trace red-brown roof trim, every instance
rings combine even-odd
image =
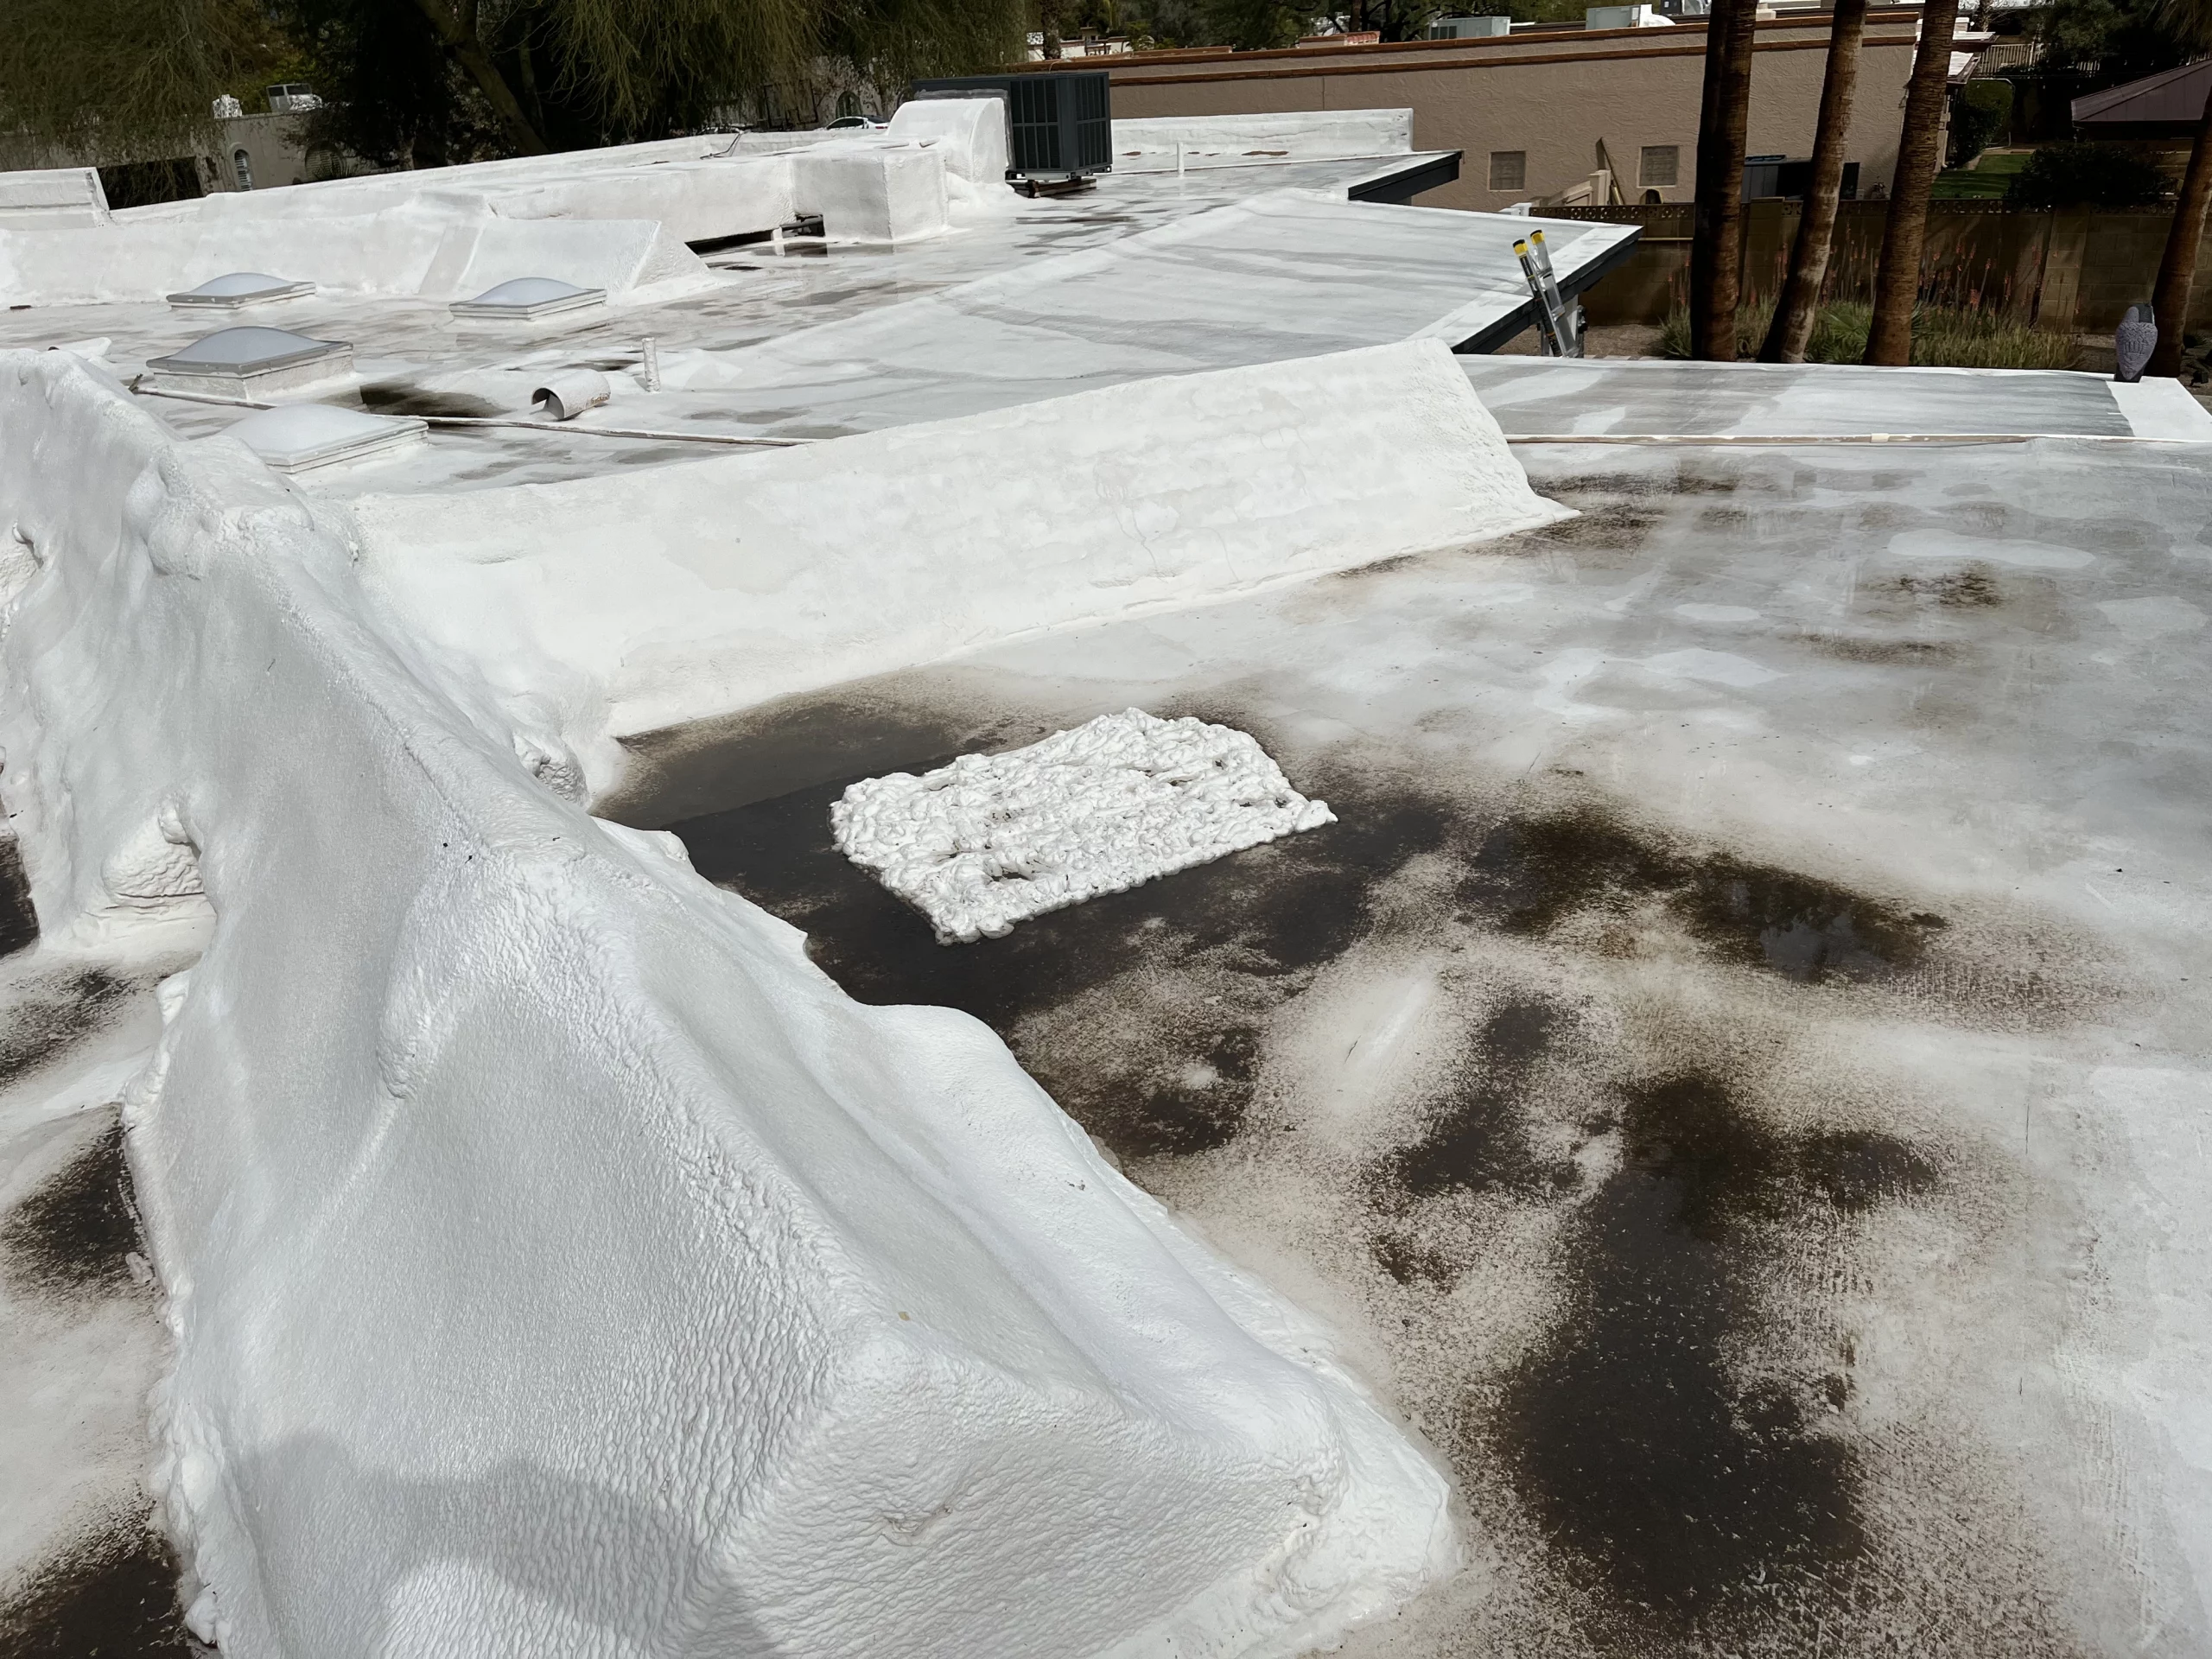
[[[1705,49],[1702,44],[1609,51],[1529,54],[1473,60],[1418,62],[1396,61],[1376,64],[1300,64],[1272,68],[1133,77],[1116,84],[1132,89],[1152,86],[1370,74],[1414,74],[1443,71],[1667,57],[1703,57]],[[1759,53],[1828,49],[1826,37],[1809,40],[1757,42],[1753,49]],[[1862,50],[1893,47],[1912,48],[1917,43],[1915,35],[1867,37],[1862,41]]]
[[[1228,52],[1224,48],[1209,48],[1122,54],[1095,58],[1029,61],[1008,67],[1007,73],[1054,73],[1104,69],[1111,73],[1187,62],[1242,65],[1281,59],[1310,62],[1318,58],[1338,59],[1357,55],[1508,51],[1515,46],[1533,41],[1548,45],[1563,41],[1649,40],[1667,32],[1652,28],[1592,30],[1571,25],[1503,36]],[[1814,13],[1800,17],[1763,19],[1756,26],[1760,30],[1825,29],[1828,14]],[[1885,7],[1869,10],[1869,24],[1918,21],[1918,8]],[[1703,19],[1679,20],[1675,27],[1696,35],[1701,44],[1707,24]]]

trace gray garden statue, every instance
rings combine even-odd
[[[2132,304],[2115,332],[2116,381],[2138,383],[2153,353],[2159,335],[2151,304]]]

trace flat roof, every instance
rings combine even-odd
[[[1550,1651],[1560,1632],[1605,1656],[1662,1651],[1694,1628],[1739,1651],[2056,1651],[2104,1628],[2101,1591],[2147,1537],[2174,1653],[2206,1637],[2192,1581],[2211,1520],[2190,1456],[2202,1422],[2206,1056],[2203,815],[2212,739],[2200,658],[2212,605],[2203,448],[2042,440],[1942,448],[1522,448],[1535,484],[1583,516],[1521,537],[1167,616],[1001,645],[642,744],[656,778],[625,811],[677,830],[698,869],[804,929],[810,957],[863,1001],[950,1004],[978,1015],[1132,1175],[1246,1266],[1329,1314],[1359,1366],[1449,1464],[1488,1559],[1360,1643],[1377,1656]],[[1339,823],[952,948],[831,847],[827,808],[849,780],[1005,747],[1131,704],[1248,729]],[[2143,1492],[2124,1514],[2076,1499],[2119,1457]],[[1813,382],[1819,372],[1713,365],[1713,380]]]
[[[698,456],[704,438],[806,441],[980,411],[1136,378],[1296,358],[1425,334],[1477,346],[1520,333],[1533,315],[1513,241],[1543,228],[1567,289],[1579,289],[1629,251],[1637,227],[1459,213],[1347,198],[1434,167],[1436,153],[1319,159],[1222,152],[1174,164],[1150,155],[1076,197],[1007,201],[997,213],[929,239],[884,247],[794,237],[709,251],[711,286],[658,304],[606,306],[528,328],[474,327],[440,302],[317,294],[283,303],[287,327],[354,345],[355,379],[324,398],[434,421],[430,443],[367,466],[323,471],[307,481],[316,491],[467,488],[556,479]],[[0,315],[0,344],[107,340],[105,362],[125,378],[207,330],[162,304],[50,306]],[[575,366],[607,373],[613,397],[560,430],[437,425],[439,418],[534,420],[530,396],[547,372]],[[149,405],[181,433],[211,436],[247,411],[168,398]],[[653,338],[664,390],[647,394],[639,384],[645,338]],[[592,432],[660,433],[662,437],[588,436]]]
[[[1368,1656],[1554,1652],[2202,1651],[2209,1640],[2212,1209],[2207,1203],[2212,696],[2201,669],[2212,616],[2212,418],[2171,381],[2127,388],[2091,374],[1467,357],[1459,364],[1537,490],[1577,512],[1542,529],[1178,609],[1026,636],[619,740],[633,768],[596,814],[678,836],[696,870],[803,929],[810,958],[863,1002],[954,1006],[977,1016],[1141,1188],[1341,1338],[1344,1361],[1448,1470],[1483,1561],[1353,1641]],[[1033,404],[1065,392],[1421,336],[1474,341],[1527,315],[1510,239],[1536,222],[1348,200],[1347,192],[1434,158],[1404,155],[1135,168],[928,240],[886,249],[793,238],[715,251],[705,289],[506,333],[459,323],[442,300],[314,297],[286,302],[285,323],[355,346],[348,405],[462,421],[390,461],[308,475],[300,487],[334,498],[465,491],[645,469],[743,440],[801,442]],[[834,850],[828,805],[853,780],[1006,749],[1131,705],[1247,730],[1338,822],[953,948]],[[157,970],[41,951],[0,968],[0,1031],[30,1058],[0,1081],[0,1155],[49,1192],[82,1163],[104,1194],[122,1180],[110,1102],[158,1039]],[[24,1537],[64,1539],[81,1490],[137,1495],[140,1406],[162,1363],[159,1325],[129,1294],[128,1218],[83,1246],[104,1297],[67,1325],[1,1297],[7,1378],[108,1376],[99,1443],[34,1413],[9,1440],[52,1437]],[[0,343],[69,346],[126,377],[207,329],[149,302],[0,312]],[[616,396],[573,425],[513,425],[552,369],[596,369]],[[1599,270],[1633,232],[1586,222],[1554,226],[1570,276]],[[219,435],[246,410],[147,398],[180,433]],[[581,554],[632,581],[635,549],[598,537]],[[665,386],[639,384],[648,335]],[[117,1335],[68,1346],[111,1313]]]

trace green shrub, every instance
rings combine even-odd
[[[1772,297],[1759,297],[1739,308],[1737,317],[1737,348],[1739,360],[1755,357],[1762,346],[1770,323],[1776,302]],[[1692,356],[1688,314],[1686,307],[1679,304],[1673,308],[1662,322],[1655,353],[1669,359],[1686,359]]]
[[[1926,305],[1915,311],[1911,358],[1914,365],[2011,369],[2065,369],[2075,366],[2080,354],[2072,335],[2038,328],[1995,314]],[[1871,329],[1872,305],[1860,302],[1838,301],[1820,308],[1808,348],[1808,362],[1854,365],[1863,361]],[[1751,359],[1764,343],[1775,302],[1764,297],[1739,308],[1737,321],[1738,358]],[[1687,359],[1690,340],[1687,308],[1677,305],[1663,321],[1656,345],[1657,355]]]
[[[1995,116],[2000,125],[2009,120],[2014,102],[2014,87],[2010,80],[1993,77],[1982,77],[1968,80],[1961,90],[1960,100],[1961,104]]]
[[[2011,182],[2005,198],[2011,206],[2028,209],[2048,209],[2071,207],[2130,207],[2155,205],[2165,199],[2171,188],[2165,175],[2132,149],[2114,144],[2068,141],[2038,147]]]
[[[1950,165],[1967,166],[2008,127],[2013,99],[2013,86],[2006,80],[1985,78],[1968,80],[1956,93],[1952,102],[1949,126]]]
[[[2072,369],[2079,364],[2079,345],[2071,334],[2037,328],[1996,314],[1931,306],[1915,313],[1912,362],[1921,365],[2004,369]],[[1861,326],[1861,356],[1866,330]]]

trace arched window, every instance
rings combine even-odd
[[[837,114],[840,118],[855,118],[861,115],[860,101],[856,92],[848,91],[839,94],[837,104]]]
[[[233,162],[238,188],[243,191],[251,191],[254,188],[251,161],[248,153],[243,147],[234,150]]]

